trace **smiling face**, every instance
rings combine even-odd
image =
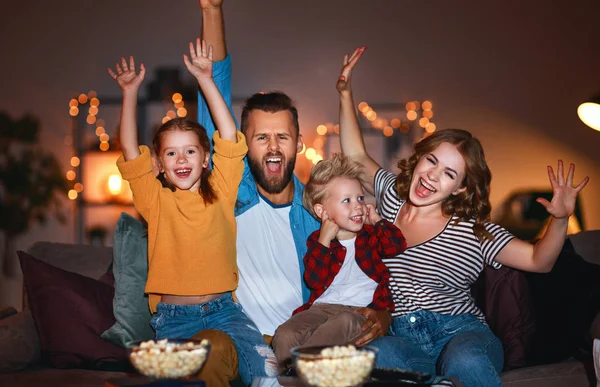
[[[193,192],[197,192],[200,185],[200,179],[202,172],[208,165],[209,153],[202,148],[198,135],[194,131],[171,130],[162,134],[160,144],[160,150],[158,154],[159,167],[161,172],[164,172],[165,178],[177,188],[181,190],[189,190]]]
[[[367,216],[364,194],[362,187],[358,179],[351,179],[343,177],[338,177],[331,180],[326,187],[327,195],[323,203],[315,205],[315,211],[319,217],[322,215],[323,211],[327,212],[329,218],[333,220],[339,227],[337,238],[340,240],[350,239],[356,236],[356,233],[362,229]]]
[[[443,142],[432,151],[421,156],[413,172],[409,193],[409,199],[412,204],[416,206],[441,205],[443,201],[452,195],[455,195],[464,190],[463,183],[465,175],[465,160],[455,145],[445,142]]]
[[[284,110],[272,113],[257,109],[248,112],[245,134],[248,146],[248,159],[250,170],[260,188],[270,194],[279,194],[290,184],[296,160],[296,154],[302,149],[302,142],[297,134],[297,129],[294,125],[292,114],[288,111]]]

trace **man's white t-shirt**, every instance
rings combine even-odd
[[[346,255],[342,266],[330,285],[320,297],[314,303],[324,303],[363,307],[369,305],[373,300],[373,296],[378,284],[364,273],[355,261],[355,244],[356,238],[338,241],[346,248]]]
[[[293,311],[302,304],[302,291],[300,281],[301,276],[297,253],[291,230],[289,216],[291,205],[276,206],[266,201],[261,197],[259,203],[237,217],[237,261],[239,272],[239,283],[236,292],[237,297],[245,312],[254,322],[262,334],[273,335],[277,327],[289,319]]]

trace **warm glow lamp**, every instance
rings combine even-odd
[[[108,189],[111,195],[116,196],[120,194],[122,189],[122,180],[120,175],[115,174],[111,174],[108,179]]]
[[[600,131],[600,93],[593,96],[586,101],[579,105],[577,112],[580,119],[587,125],[593,129]]]

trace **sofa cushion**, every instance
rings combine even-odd
[[[562,250],[552,270],[548,273],[527,273],[528,279],[533,297],[536,316],[538,320],[532,354],[532,364],[546,364],[564,360],[581,353],[591,355],[591,349],[590,328],[594,319],[600,310],[600,266],[590,263],[583,258],[574,250],[571,237],[566,240]]]
[[[526,278],[524,273],[504,266],[498,270],[490,267],[486,267],[478,280],[472,287],[472,292],[478,306],[483,312],[491,330],[501,340],[504,351],[504,371],[524,367],[528,364],[528,359],[531,349],[536,326],[535,316],[533,312],[533,302]]]
[[[29,303],[40,339],[42,356],[47,363],[57,368],[113,369],[126,367],[127,355],[125,350],[100,337],[100,334],[114,323],[112,308],[113,288],[94,279],[60,269],[37,259],[20,250],[18,253],[23,273],[23,278],[29,299]]]
[[[112,248],[108,247],[100,247],[85,245],[47,242],[36,242],[28,249],[28,253],[39,260],[61,269],[95,279],[98,279],[105,274],[112,260]]]
[[[113,257],[113,273],[115,281],[115,294],[113,302],[113,312],[117,322],[102,334],[102,337],[118,345],[125,347],[131,342],[150,339],[154,338],[154,332],[149,323],[151,316],[148,305],[148,299],[144,292],[148,272],[147,255],[147,238],[145,228],[140,221],[126,213],[121,213],[117,223],[114,238]]]
[[[30,311],[24,311],[0,320],[0,341],[2,350],[0,352],[0,373],[5,373],[18,371],[38,362],[40,355],[40,344],[38,335],[34,321]]]

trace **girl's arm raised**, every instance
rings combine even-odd
[[[336,87],[340,95],[340,138],[342,153],[353,160],[358,162],[364,166],[365,173],[361,176],[361,182],[363,186],[370,194],[374,194],[374,177],[377,170],[381,168],[367,153],[358,121],[354,104],[350,82],[352,70],[366,49],[366,47],[358,47],[349,58],[347,53],[344,58],[342,70],[337,82]]]
[[[190,56],[183,54],[185,64],[189,72],[196,78],[209,106],[213,119],[219,132],[221,138],[233,142],[237,142],[237,136],[235,123],[223,98],[214,82],[212,75],[212,69],[213,59],[212,46],[208,46],[205,42],[197,38],[195,47],[191,41],[189,45],[190,51]]]
[[[108,68],[108,72],[117,82],[122,91],[123,97],[119,132],[120,142],[124,157],[126,161],[134,159],[140,155],[137,134],[137,127],[136,114],[138,94],[139,88],[145,76],[145,68],[143,64],[140,64],[140,73],[136,75],[134,57],[130,55],[128,64],[125,57],[121,57],[121,63],[115,62],[116,74],[112,69]]]

